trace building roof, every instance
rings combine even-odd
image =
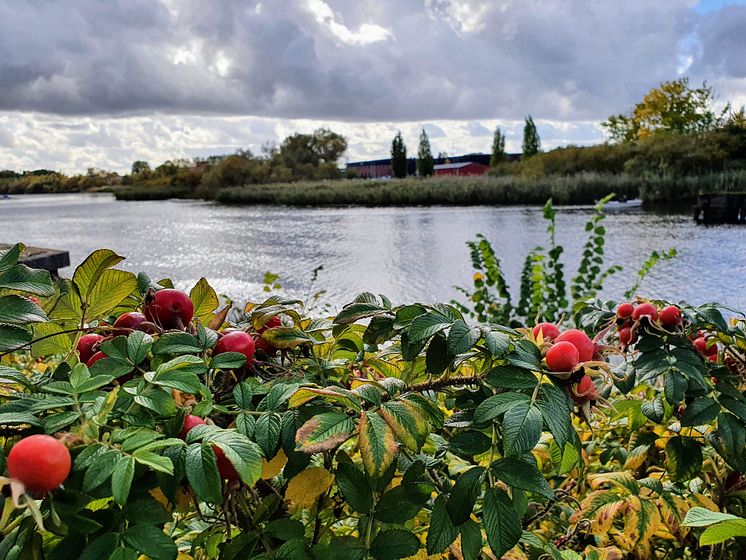
[[[477,165],[484,165],[476,162],[466,161],[468,162],[464,162],[441,164],[435,165],[433,169],[438,170],[457,169],[476,164]]]

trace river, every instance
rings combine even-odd
[[[493,242],[516,298],[521,265],[528,250],[547,241],[546,224],[538,207],[309,208],[272,207],[266,206],[234,207],[196,201],[119,202],[110,194],[18,195],[0,202],[0,243],[22,241],[28,245],[68,250],[74,267],[93,249],[107,247],[126,257],[121,266],[134,272],[144,271],[154,278],[169,277],[186,290],[204,275],[219,292],[239,300],[261,298],[264,272],[278,273],[285,292],[302,297],[325,288],[323,299],[337,309],[361,290],[386,294],[395,303],[446,301],[459,296],[453,285],[470,285],[472,273],[466,242],[480,232]],[[605,222],[607,233],[607,264],[621,263],[625,270],[609,279],[603,295],[618,298],[633,283],[636,271],[651,251],[675,247],[679,255],[673,260],[659,264],[641,286],[641,294],[696,303],[718,301],[740,309],[746,309],[746,228],[737,226],[697,227],[689,214],[648,212],[638,209],[609,212]],[[557,241],[565,247],[567,282],[577,268],[585,236],[584,225],[593,210],[587,207],[560,207],[557,218]],[[323,264],[316,286],[311,286],[311,270]],[[62,270],[63,275],[72,275],[73,267]]]

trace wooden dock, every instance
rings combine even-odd
[[[734,192],[730,193],[707,193],[699,195],[697,203],[694,207],[694,218],[697,223],[702,224],[746,224],[746,192]]]
[[[53,277],[58,277],[58,269],[70,266],[70,259],[69,252],[51,249],[32,247],[27,246],[24,252],[21,256],[18,262],[26,265],[32,268],[44,269],[50,272]],[[10,249],[12,245],[0,243],[0,251],[4,251]]]

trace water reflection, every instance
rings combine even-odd
[[[283,285],[293,294],[304,295],[308,290],[311,272],[316,266],[325,265],[319,280],[332,304],[340,305],[364,289],[384,293],[395,302],[448,300],[458,295],[452,286],[469,283],[472,272],[465,242],[481,232],[493,241],[511,285],[516,286],[526,252],[538,244],[546,243],[546,224],[538,207],[296,209],[283,207],[227,207],[201,202],[174,201],[152,202],[117,202],[109,195],[30,195],[0,201],[0,242],[23,241],[28,244],[70,250],[72,263],[78,264],[93,248],[108,247],[128,257],[123,266],[134,271],[145,270],[154,277],[171,277],[184,289],[204,274],[219,291],[241,299],[259,296],[265,271],[279,272]],[[680,256],[659,266],[644,283],[641,291],[675,300],[684,299],[694,302],[717,300],[746,309],[746,227],[728,226],[704,228],[696,225],[688,214],[664,214],[632,211],[610,213],[606,221],[608,262],[624,264],[626,270],[610,279],[605,295],[618,298],[634,281],[634,274],[651,251],[676,247]],[[559,209],[557,241],[565,246],[568,277],[574,274],[586,236],[584,226],[592,209],[575,207]]]

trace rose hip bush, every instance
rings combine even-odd
[[[106,249],[93,252],[69,279],[54,284],[46,273],[17,264],[21,246],[0,255],[0,426],[4,451],[2,487],[6,499],[0,521],[0,558],[155,560],[272,558],[393,559],[412,557],[569,559],[745,557],[744,534],[746,400],[744,393],[746,326],[739,316],[727,320],[716,306],[693,307],[652,300],[577,303],[571,318],[522,325],[472,322],[457,306],[442,304],[393,305],[385,296],[363,293],[332,317],[307,317],[300,302],[277,296],[245,306],[234,324],[225,322],[230,312],[203,278],[186,294],[169,283],[114,268],[123,258]]]

